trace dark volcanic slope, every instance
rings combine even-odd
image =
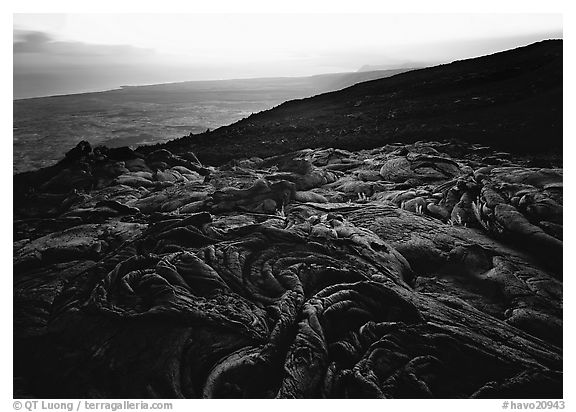
[[[230,126],[221,128],[209,133],[185,137],[162,146],[174,152],[193,150],[205,161],[217,163],[237,157],[268,156],[291,150],[309,147],[335,147],[348,149],[373,148],[392,141],[403,141],[459,139],[496,146],[504,150],[533,152],[545,150],[561,151],[562,142],[562,40],[548,40],[525,47],[492,55],[404,73],[388,78],[366,82],[338,91],[306,99],[287,102],[274,109],[251,116]]]

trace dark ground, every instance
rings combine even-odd
[[[133,398],[559,398],[563,397],[563,276],[562,41],[547,41],[520,49],[368,82],[337,92],[287,103],[224,128],[153,147],[107,149],[82,142],[53,167],[14,176],[14,397]]]

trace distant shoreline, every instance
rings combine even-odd
[[[27,97],[19,98],[13,98],[13,102],[27,100],[33,100],[38,99],[51,98],[69,96],[76,96],[80,95],[93,94],[103,93],[120,90],[125,86],[120,86],[120,87],[109,89],[104,90],[86,91],[74,93],[59,94],[42,96]],[[133,86],[136,87],[141,87],[139,86]]]
[[[260,81],[290,79],[292,80],[299,79],[310,79],[316,77],[344,75],[348,75],[356,73],[386,72],[396,70],[412,70],[426,66],[423,64],[419,66],[409,67],[397,67],[383,68],[371,70],[364,70],[337,72],[322,73],[300,76],[274,76],[254,77],[215,79],[190,80],[156,83],[149,83],[133,85],[120,85],[116,87],[107,89],[55,94],[51,95],[13,98],[13,101],[17,101],[38,99],[58,97],[103,93],[133,88],[163,86],[183,84],[200,83],[234,82],[243,81]]]

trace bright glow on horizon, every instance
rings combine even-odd
[[[24,97],[114,88],[126,84],[134,85],[192,80],[293,76],[303,76],[326,73],[355,71],[366,64],[383,68],[420,67],[488,54],[525,45],[548,38],[562,37],[562,15],[558,14],[14,14],[14,95]]]
[[[16,14],[14,20],[15,29],[46,31],[59,40],[108,45],[127,45],[154,50],[158,53],[184,55],[194,58],[209,58],[215,61],[231,61],[230,57],[247,61],[260,61],[280,59],[289,59],[294,55],[335,51],[371,50],[449,42],[552,33],[560,33],[562,29],[562,17],[557,14],[472,14],[468,15],[450,14],[419,15],[415,14],[242,14],[50,14],[38,15]]]

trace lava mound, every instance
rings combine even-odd
[[[52,169],[16,177],[14,213],[14,369],[16,395],[52,398],[562,398],[562,168],[557,165],[534,165],[529,159],[475,145],[465,146],[467,157],[457,157],[463,148],[447,143],[419,142],[408,145],[387,145],[373,150],[307,149],[272,157],[235,160],[218,167],[205,166],[193,155],[161,150],[144,155],[127,149],[92,148],[83,142]]]

